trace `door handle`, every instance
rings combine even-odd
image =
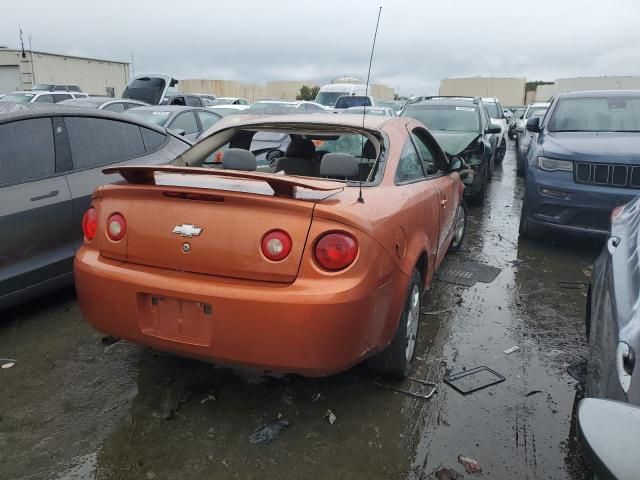
[[[45,199],[54,197],[58,195],[59,193],[59,191],[58,190],[54,190],[46,194],[34,197],[33,197],[29,200],[34,201],[44,200]]]

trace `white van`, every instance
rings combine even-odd
[[[354,95],[363,96],[367,94],[367,86],[364,84],[329,84],[321,87],[314,102],[321,104],[328,109],[333,109],[337,99],[342,96],[349,96]]]

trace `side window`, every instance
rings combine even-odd
[[[34,102],[45,103],[53,103],[54,101],[53,96],[50,94],[43,94],[45,95],[41,95],[37,96]]]
[[[201,107],[202,103],[198,97],[191,96],[187,96],[186,99],[186,105],[188,106],[197,107]]]
[[[124,112],[125,108],[123,103],[113,103],[104,107],[103,110],[114,112]]]
[[[55,153],[52,124],[50,118],[35,118],[37,119],[24,120],[7,123],[0,125],[0,171],[0,185],[14,184],[49,176],[55,174]]]
[[[65,122],[69,139],[73,165],[74,169],[87,169],[124,161],[139,156],[144,155],[145,151],[140,127],[129,123],[106,119],[85,117],[65,117]]]
[[[152,152],[156,150],[162,146],[166,140],[166,136],[162,134],[146,128],[141,127],[143,141],[146,152]]]
[[[64,100],[72,99],[74,97],[70,94],[54,94],[53,97],[53,101],[56,103],[60,102]]]
[[[427,175],[434,175],[442,171],[442,169],[436,157],[426,142],[421,138],[422,136],[419,129],[414,129],[411,134],[411,137],[419,152],[427,173]]]
[[[198,128],[196,120],[193,112],[189,111],[181,114],[176,117],[171,123],[168,128],[184,130],[186,134],[191,134],[197,132]]]
[[[220,118],[219,116],[213,113],[202,111],[198,111],[197,114],[199,118],[202,125],[202,131],[206,130],[218,121]]]
[[[425,175],[421,160],[412,142],[408,140],[405,145],[397,168],[395,179],[396,183],[401,183],[425,178]]]
[[[138,107],[142,106],[142,105],[134,103],[126,103],[125,106],[126,109],[129,109]]]

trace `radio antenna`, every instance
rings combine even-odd
[[[379,25],[381,14],[382,7],[380,5],[372,45],[368,70],[366,86],[365,93],[365,97],[368,97],[368,92],[370,80],[370,76],[376,41]],[[364,203],[362,192],[362,155],[362,151],[360,159],[359,191],[358,203]],[[362,127],[364,131],[365,125],[366,109],[366,105],[363,105],[363,116]],[[361,140],[361,150],[365,149],[364,148],[364,136]]]

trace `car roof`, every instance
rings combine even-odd
[[[590,97],[599,97],[622,96],[640,96],[640,90],[589,90],[587,91],[581,91],[567,92],[559,94],[558,97],[566,98],[567,97],[571,98]]]
[[[197,107],[176,105],[152,105],[148,106],[143,106],[135,107],[129,110],[146,111],[155,111],[178,112],[182,111],[195,110],[208,111],[209,109],[201,107]]]
[[[31,103],[0,102],[0,123],[19,120],[42,117],[70,116],[79,117],[84,117],[103,118],[135,124],[165,134],[167,133],[166,129],[145,122],[134,117],[104,110],[93,109],[57,104]]]

